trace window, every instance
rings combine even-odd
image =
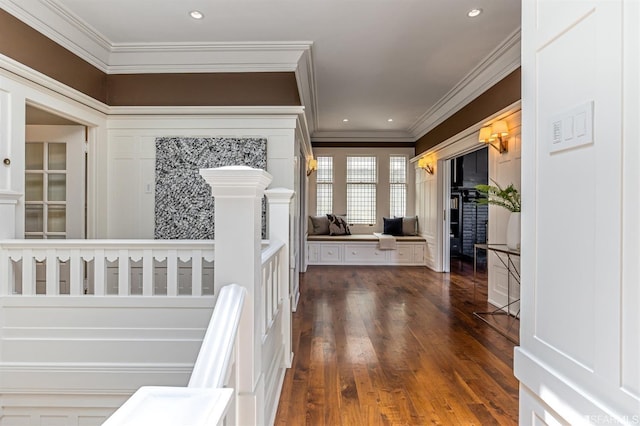
[[[67,193],[67,147],[65,143],[36,142],[26,144],[25,196],[25,239],[66,239]]]
[[[319,156],[317,159],[316,184],[316,214],[320,215],[333,213],[333,157],[325,157]]]
[[[376,200],[377,170],[376,157],[371,156],[363,157],[352,157],[350,155],[347,159],[347,219],[350,224],[376,224]]]
[[[390,156],[389,167],[390,201],[390,216],[405,216],[406,212],[407,179],[406,161],[406,157],[402,156]]]

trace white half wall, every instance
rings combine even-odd
[[[104,297],[84,296],[76,297],[10,296],[0,298],[0,310],[2,317],[0,324],[0,398],[2,405],[0,425],[24,425],[28,424],[59,425],[99,425],[136,390],[142,385],[187,386],[214,304],[214,296],[196,297]]]
[[[296,142],[297,115],[264,117],[258,116],[211,116],[157,116],[153,117],[137,116],[123,116],[108,118],[107,157],[107,187],[105,191],[107,214],[106,226],[101,229],[101,237],[119,239],[123,238],[141,239],[154,238],[154,224],[155,141],[157,137],[183,136],[188,137],[212,137],[267,138],[267,171],[274,177],[272,186],[296,190],[296,168],[300,162],[298,158],[300,150]]]
[[[523,2],[522,44],[523,48],[522,136],[524,140],[522,155],[523,212],[522,217],[522,312],[520,342],[515,354],[515,373],[521,383],[520,423],[524,425],[552,424],[556,421],[566,424],[640,424],[640,302],[639,281],[640,245],[638,196],[640,192],[638,136],[639,98],[640,5],[634,0],[584,1],[579,2],[538,0]],[[593,124],[578,115],[568,115],[575,107],[586,104],[593,110]],[[571,147],[572,139],[584,133],[583,129],[593,129],[593,136],[582,145]],[[566,142],[568,149],[556,150],[556,138]]]

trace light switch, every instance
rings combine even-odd
[[[549,147],[550,153],[561,151],[594,143],[593,134],[594,101],[589,101],[551,117],[549,122],[551,135],[550,136]]]
[[[578,113],[575,117],[575,132],[577,137],[585,136],[586,132],[586,113]]]
[[[568,140],[573,139],[574,135],[574,117],[571,115],[569,115],[565,117],[564,116],[562,128],[563,130],[563,140],[567,141]]]

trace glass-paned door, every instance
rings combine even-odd
[[[25,237],[39,239],[66,238],[66,214],[67,208],[66,185],[67,178],[66,143],[54,142],[34,142],[26,144],[25,198]]]
[[[28,125],[26,129],[27,142],[25,148],[25,239],[51,239],[84,238],[85,208],[84,150],[85,128],[81,126]]]

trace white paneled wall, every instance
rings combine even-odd
[[[497,150],[489,147],[489,184],[494,185],[493,181],[497,182],[502,188],[512,184],[519,190],[521,189],[521,113],[518,111],[504,118],[507,122],[509,129],[509,141],[508,152],[500,154]],[[495,253],[491,251],[488,255],[488,301],[496,306],[503,306],[510,302],[518,299],[520,294],[520,288]],[[506,230],[510,212],[502,207],[491,205],[489,209],[488,243],[493,244],[506,244]],[[516,269],[520,270],[520,259],[513,257]],[[517,301],[512,305],[513,313],[517,313],[519,305]],[[506,301],[509,294],[510,300]]]
[[[521,383],[520,421],[522,425],[563,423],[572,424],[640,424],[640,317],[637,310],[640,300],[638,197],[640,191],[638,137],[639,97],[640,6],[636,0],[578,1],[523,1],[522,47],[523,85],[523,144],[522,163],[523,213],[521,346],[516,349],[515,372]],[[563,151],[552,150],[553,124],[568,110],[588,102],[593,102],[593,142]],[[562,139],[572,137],[570,122],[562,121]]]
[[[427,246],[425,258],[427,266],[432,269],[438,271],[442,270],[442,253],[441,244],[438,236],[438,232],[442,217],[438,214],[441,209],[442,203],[437,202],[443,198],[438,196],[438,184],[437,173],[432,175],[417,167],[417,162],[414,163],[416,176],[415,181],[416,212],[420,226],[420,234],[427,242]]]
[[[108,127],[107,206],[108,227],[105,238],[154,238],[154,225],[155,141],[157,137],[183,136],[188,137],[224,137],[257,138],[263,137],[267,139],[267,170],[274,178],[274,185],[294,190],[296,156],[299,152],[295,140],[297,116],[293,115],[275,118],[218,116],[198,117],[121,117],[109,119]]]

